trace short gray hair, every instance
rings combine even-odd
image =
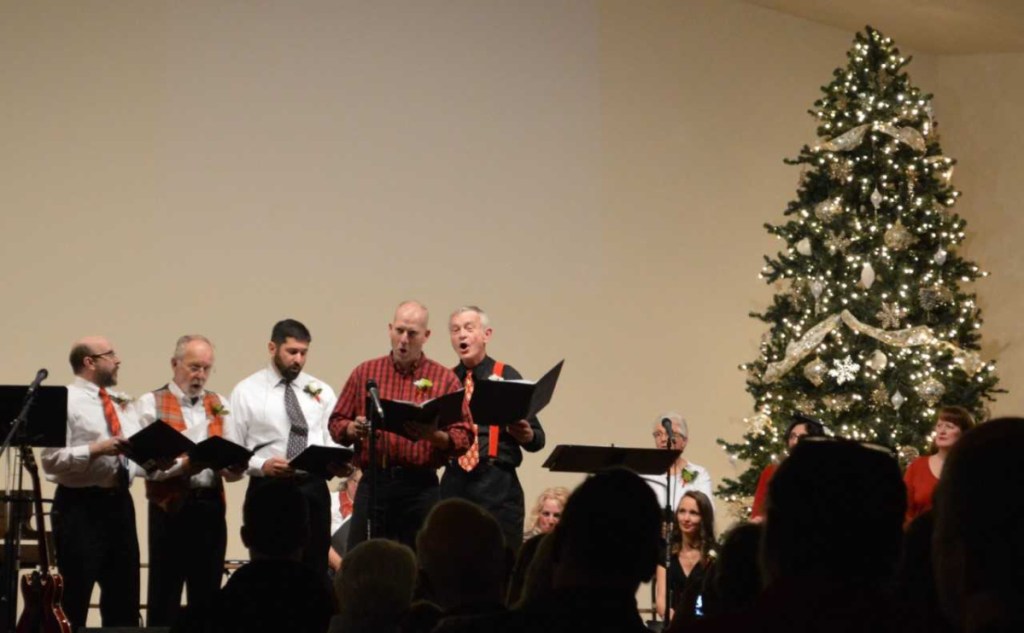
[[[490,321],[489,317],[485,311],[479,307],[474,305],[466,305],[458,308],[451,313],[449,320],[453,317],[466,312],[473,312],[479,315],[482,327],[486,328],[490,328]]]
[[[673,411],[669,411],[657,417],[654,422],[654,426],[657,428],[661,428],[663,420],[667,418],[672,421],[673,425],[678,424],[680,432],[683,437],[688,439],[689,435],[687,422],[682,415]]]
[[[199,340],[206,343],[212,350],[214,346],[211,341],[206,337],[202,335],[192,334],[182,336],[177,340],[173,357],[176,360],[181,360],[189,343]]]

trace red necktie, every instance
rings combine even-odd
[[[105,419],[106,419],[111,437],[116,437],[121,435],[121,425],[113,402],[105,388],[100,388],[99,393],[102,404]]]
[[[467,472],[471,471],[478,465],[479,461],[478,427],[474,422],[473,426],[474,434],[474,440],[471,446],[465,454],[458,458],[458,465]],[[474,385],[472,370],[467,371],[464,384],[465,392],[465,399],[467,404],[471,401]]]

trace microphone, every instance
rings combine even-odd
[[[667,444],[667,448],[672,449],[672,441],[673,435],[672,422],[670,418],[665,417],[661,419],[661,423],[666,432],[668,441]]]
[[[29,387],[26,396],[32,395],[40,385],[48,376],[48,370],[44,368],[38,371],[35,378]]]
[[[372,404],[377,413],[379,419],[383,419],[384,415],[379,393],[377,382],[373,379],[369,379],[366,384],[366,388],[369,396],[372,400]]]

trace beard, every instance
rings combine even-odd
[[[303,368],[300,364],[285,365],[279,355],[275,355],[273,359],[274,365],[285,380],[289,382],[293,381],[301,372]]]
[[[97,368],[95,375],[95,383],[99,386],[105,388],[115,386],[117,383],[117,368],[109,369],[101,369]]]

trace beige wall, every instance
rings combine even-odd
[[[1023,415],[1024,395],[1019,387],[1024,381],[1024,356],[1021,352],[1021,315],[1024,311],[1024,247],[1024,217],[1021,213],[1021,200],[1024,195],[1024,152],[1021,148],[1024,128],[1020,115],[1024,94],[1024,54],[942,57],[937,60],[938,80],[935,84],[944,150],[959,161],[953,178],[964,194],[957,208],[968,221],[969,237],[965,245],[966,251],[992,276],[976,284],[984,321],[982,347],[985,357],[996,359],[1002,387],[1010,390],[990,406],[993,415]]]
[[[550,442],[647,446],[651,422],[664,410],[681,410],[691,423],[690,457],[719,478],[737,473],[713,439],[740,436],[750,404],[737,364],[753,358],[762,328],[746,312],[764,307],[771,293],[756,278],[762,255],[778,247],[761,225],[776,220],[795,191],[797,171],[781,162],[814,137],[813,121],[805,113],[851,44],[852,34],[742,4],[704,0],[645,1],[249,2],[0,2],[1,139],[1,323],[8,336],[0,383],[24,382],[45,365],[57,385],[72,378],[65,359],[71,340],[86,333],[108,333],[123,358],[122,386],[135,395],[167,381],[173,340],[182,332],[204,332],[218,345],[218,368],[209,385],[223,392],[263,364],[271,323],[288,315],[305,321],[315,335],[309,372],[338,387],[358,361],[387,352],[386,324],[397,301],[417,297],[433,309],[435,334],[426,351],[446,364],[455,362],[445,334],[445,315],[454,306],[473,301],[490,310],[496,327],[491,352],[534,379],[564,356],[567,361],[558,393],[543,417]],[[934,90],[950,153],[962,160],[957,180],[967,192],[963,211],[977,235],[966,248],[997,274],[979,287],[990,318],[985,339],[1010,376],[1021,371],[1010,307],[1019,302],[1020,250],[1006,248],[1024,229],[1010,210],[1017,196],[1014,98],[1022,68],[1018,58],[917,58],[911,71],[922,88]],[[546,452],[528,457],[520,473],[529,499],[549,485],[573,485],[580,478],[541,470]],[[237,534],[243,483],[230,490],[231,535]],[[1012,393],[998,410],[1020,411]],[[234,537],[228,557],[245,556]]]

